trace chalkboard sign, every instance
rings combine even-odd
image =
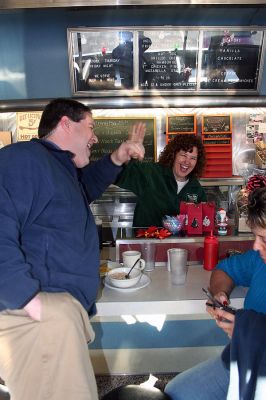
[[[208,134],[204,134],[204,139],[216,139],[231,138],[231,133],[226,134],[214,133],[215,134],[212,133]]]
[[[169,133],[196,133],[196,120],[195,115],[176,115],[174,116],[169,116],[167,117],[167,121],[166,132]]]
[[[97,135],[99,142],[93,146],[92,154],[90,159],[93,161],[97,160],[103,157],[105,154],[113,152],[121,143],[128,138],[128,132],[130,128],[133,124],[138,122],[142,122],[146,123],[146,132],[144,142],[145,152],[145,156],[144,161],[152,161],[156,160],[156,142],[155,137],[156,127],[155,118],[112,118],[106,117],[108,118],[94,118],[95,124],[95,134]]]
[[[231,132],[231,115],[204,115],[202,116],[202,120],[203,132],[206,133],[217,132],[222,133]]]
[[[204,145],[229,145],[231,144],[231,140],[227,140],[223,139],[224,140],[219,140],[215,139],[217,140],[203,140]]]

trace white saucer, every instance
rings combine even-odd
[[[149,285],[151,281],[151,278],[145,274],[143,273],[140,279],[137,284],[131,287],[127,288],[120,288],[113,286],[108,277],[107,275],[104,280],[104,284],[107,288],[112,289],[117,291],[126,293],[135,291],[145,287]]]

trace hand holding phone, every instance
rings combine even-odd
[[[237,310],[233,307],[226,305],[223,304],[213,297],[209,291],[203,288],[202,289],[204,293],[205,293],[209,300],[211,300],[212,303],[208,303],[207,301],[206,305],[214,308],[218,308],[223,310],[234,315],[236,315],[235,314]]]

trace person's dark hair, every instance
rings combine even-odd
[[[172,168],[175,160],[176,153],[182,150],[186,152],[192,152],[194,147],[198,148],[198,153],[197,162],[194,169],[190,174],[190,176],[194,176],[198,177],[202,174],[205,164],[205,150],[201,139],[199,136],[192,134],[177,134],[165,147],[162,151],[159,157],[158,164]]]
[[[257,227],[265,229],[266,227],[266,187],[261,187],[263,188],[258,188],[254,190],[249,194],[248,199],[248,212],[247,223],[250,227],[251,229]]]
[[[79,102],[71,99],[59,98],[51,101],[45,108],[42,114],[38,130],[38,137],[42,138],[49,135],[56,127],[63,116],[66,116],[75,122],[79,122],[86,117],[85,113],[91,113],[90,108]]]

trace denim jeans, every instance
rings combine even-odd
[[[199,364],[192,368],[179,374],[168,383],[165,388],[165,392],[169,395],[172,400],[226,400],[229,381],[229,370],[226,369],[221,359],[221,356],[219,356]]]

